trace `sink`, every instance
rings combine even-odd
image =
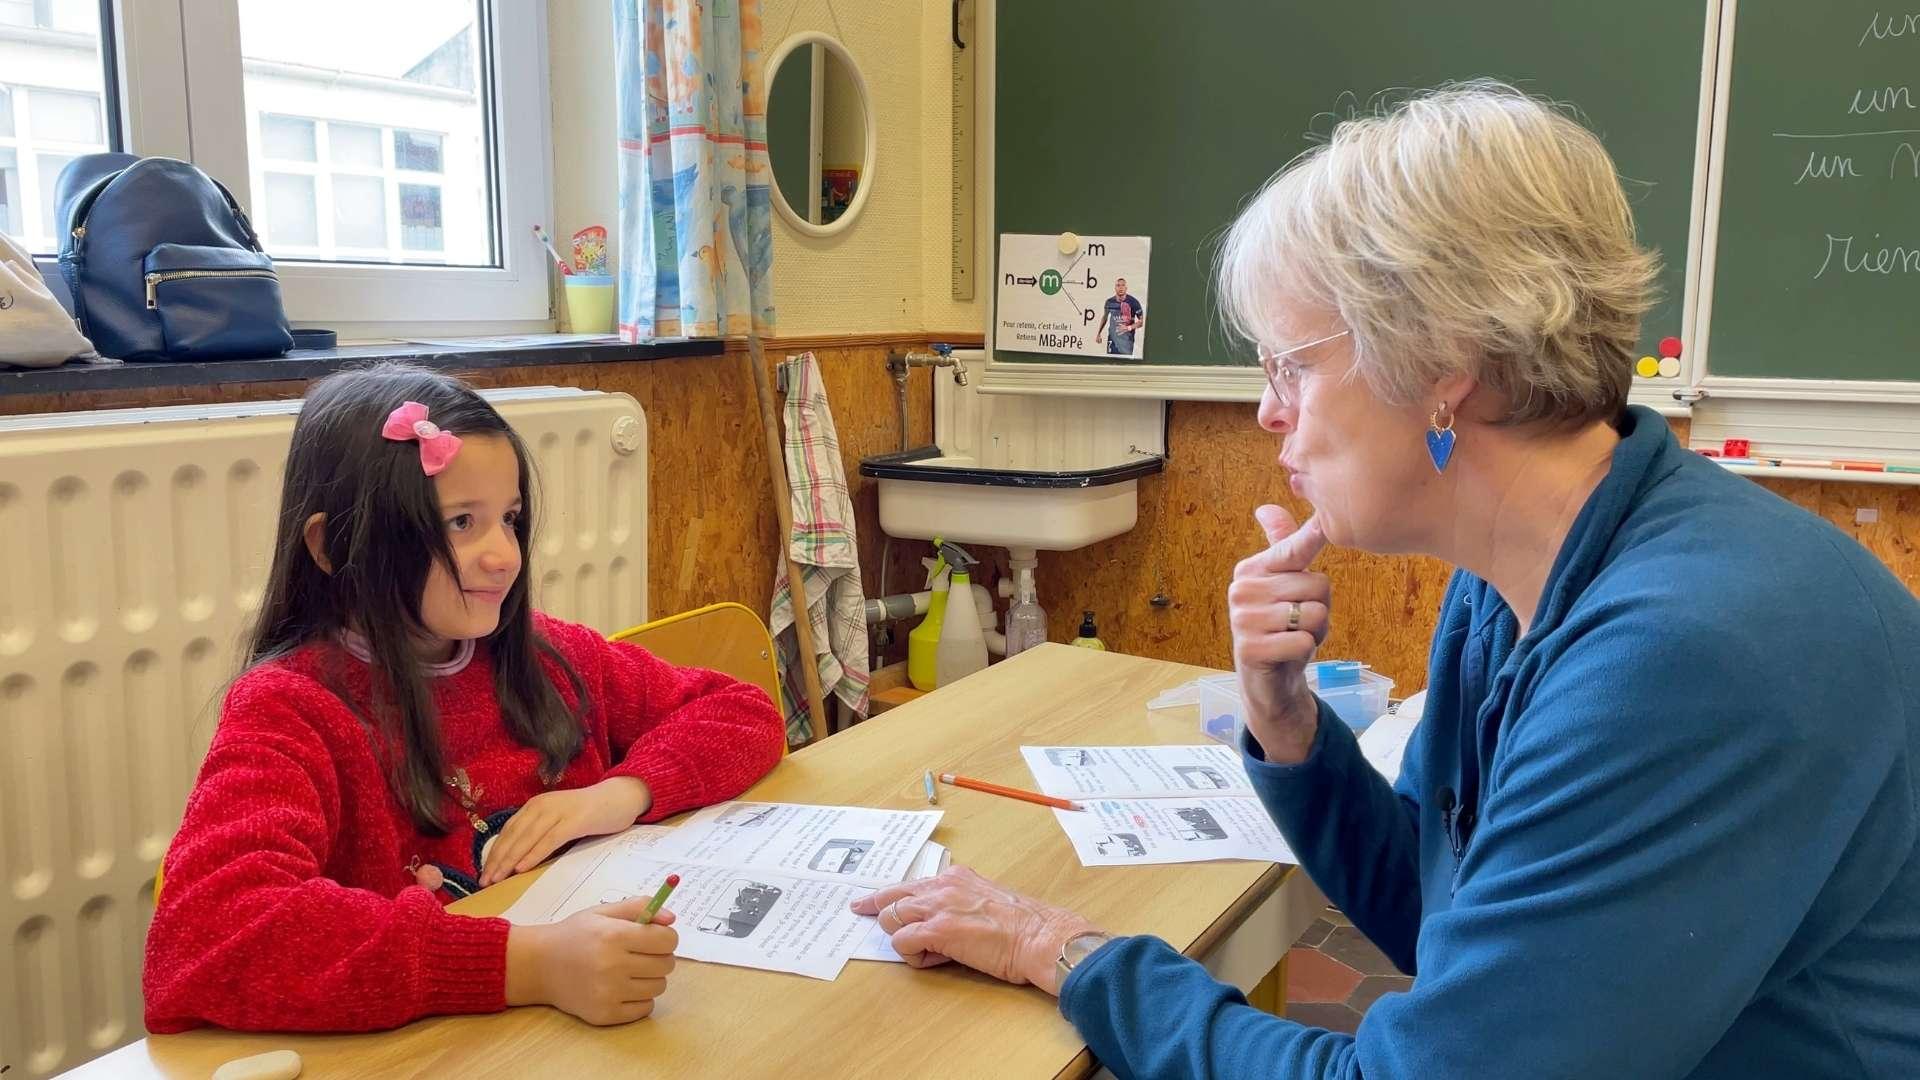
[[[1039,471],[987,468],[970,458],[943,454],[937,446],[863,459],[860,474],[879,481],[880,524],[886,534],[905,539],[944,538],[958,543],[1067,552],[1123,533],[1133,528],[1137,518],[1137,484],[1140,477],[1162,472],[1166,461],[1159,455],[1143,455],[1115,466],[1075,471]]]

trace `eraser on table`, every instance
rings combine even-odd
[[[303,1065],[302,1060],[297,1052],[290,1050],[279,1050],[227,1062],[214,1071],[212,1080],[292,1080],[300,1075]]]
[[[1664,358],[1669,357],[1677,358],[1681,356],[1683,351],[1683,344],[1680,338],[1673,336],[1669,336],[1662,339],[1659,344],[1660,355]]]
[[[1058,250],[1061,255],[1071,255],[1080,248],[1080,238],[1077,233],[1068,231],[1060,234],[1058,238]]]
[[[1635,371],[1638,376],[1645,378],[1651,378],[1659,375],[1660,363],[1657,358],[1650,356],[1644,356],[1637,362]]]

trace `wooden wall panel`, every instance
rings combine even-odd
[[[1073,553],[1040,553],[1039,601],[1048,610],[1052,638],[1063,641],[1073,638],[1083,610],[1095,610],[1102,638],[1111,649],[1217,668],[1232,667],[1224,597],[1235,563],[1266,545],[1251,510],[1263,502],[1276,502],[1299,515],[1308,509],[1292,495],[1277,464],[1278,438],[1257,428],[1252,404],[1176,403],[1170,405],[1167,470],[1140,482],[1139,524],[1126,535]],[[1396,680],[1396,696],[1424,687],[1427,650],[1449,571],[1431,559],[1380,556],[1329,547],[1315,565],[1332,579],[1335,625],[1321,655],[1362,660]],[[1157,594],[1170,601],[1162,608],[1152,602]]]

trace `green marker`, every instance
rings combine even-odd
[[[1894,473],[1920,474],[1920,465],[1890,465],[1885,466],[1885,472]]]
[[[679,874],[670,874],[651,900],[642,915],[637,921],[643,924],[651,923],[680,881]]]

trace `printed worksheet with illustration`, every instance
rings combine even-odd
[[[707,809],[677,828],[642,826],[579,846],[557,860],[504,915],[519,925],[553,922],[598,905],[654,893],[670,873],[682,878],[667,905],[677,914],[680,943],[676,956],[833,979],[867,936],[872,919],[854,915],[848,907],[857,896],[907,877],[942,811],[894,811],[787,804],[734,802]]]
[[[891,936],[881,928],[877,917],[862,917],[862,922],[867,924],[864,938],[851,959],[890,962],[905,962],[891,944]],[[951,861],[950,853],[944,846],[928,840],[903,881],[912,881],[934,876],[948,867]]]
[[[1192,798],[1114,799],[1083,800],[1084,811],[1053,810],[1054,815],[1072,843],[1084,866],[1114,866],[1194,862],[1236,859],[1290,863],[1298,862],[1259,800],[1252,798]]]
[[[1195,745],[1050,747],[1024,746],[1020,749],[1041,793],[1068,799],[1186,797],[1200,795],[1252,796],[1253,790],[1235,749],[1212,743]]]

